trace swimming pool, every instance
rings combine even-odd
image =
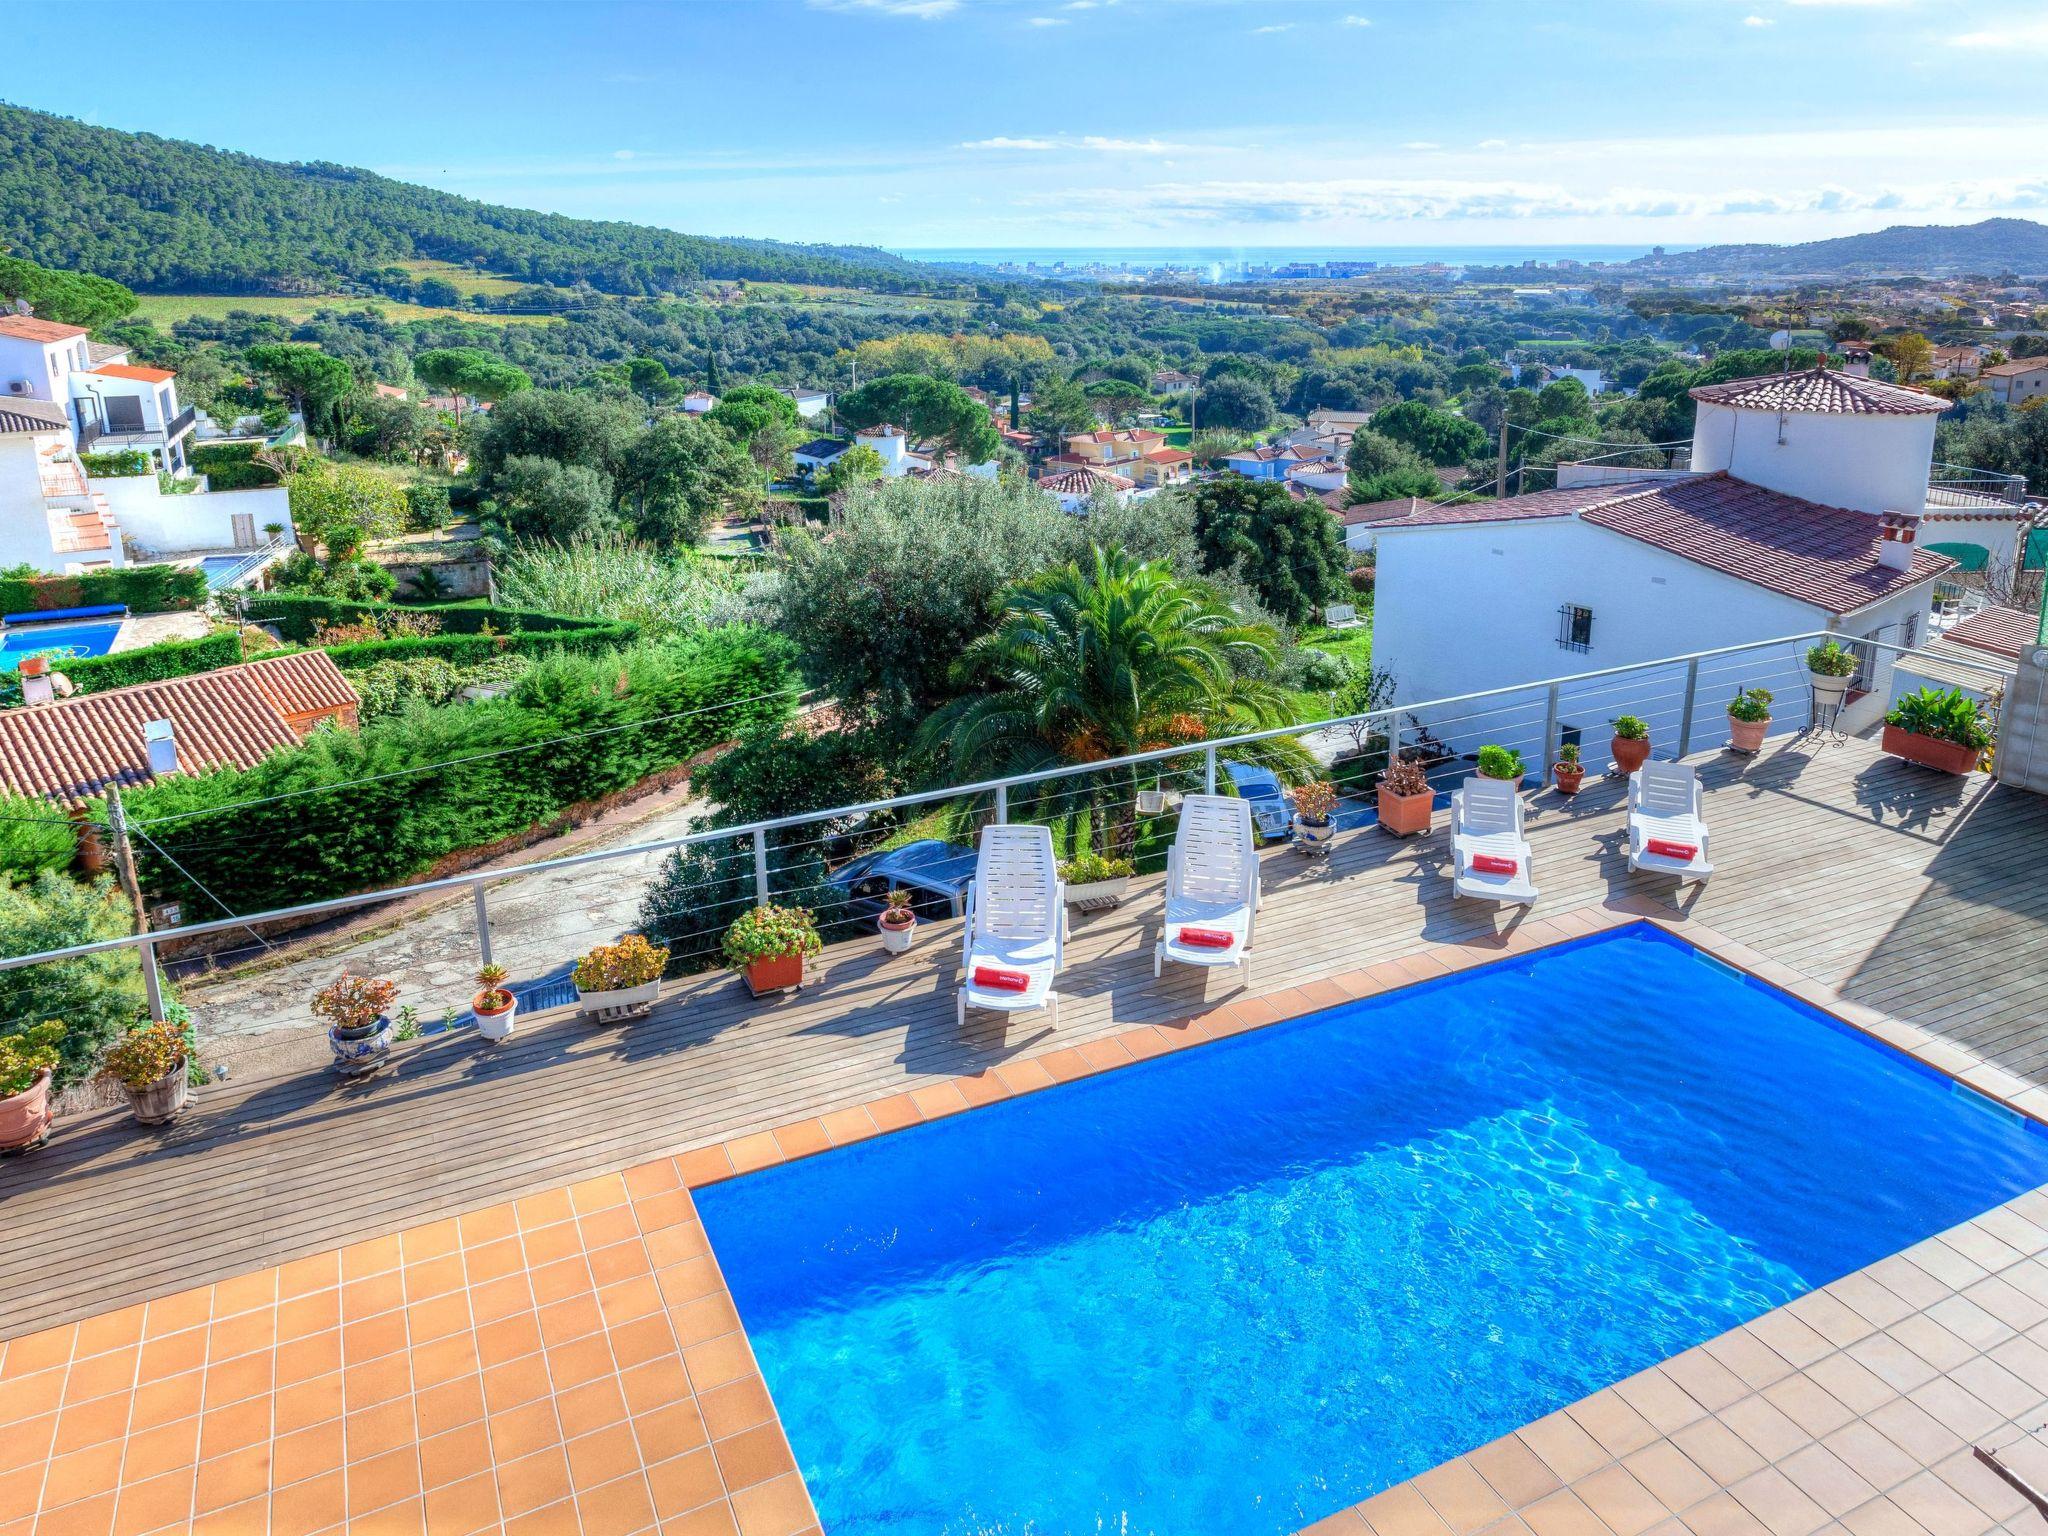
[[[105,655],[110,650],[121,627],[120,621],[72,625],[59,624],[10,627],[0,631],[0,672],[12,673],[17,670],[22,656],[42,651],[58,651],[69,657]]]
[[[700,1212],[827,1532],[1259,1536],[1290,1532],[2048,1180],[2048,1139],[2007,1111],[1653,928],[1638,926],[1451,976],[700,1189]]]

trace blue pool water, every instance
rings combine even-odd
[[[245,555],[205,557],[198,563],[211,592],[223,589],[249,561],[249,557]]]
[[[121,627],[119,620],[114,622],[70,625],[59,624],[10,627],[0,632],[0,672],[10,673],[17,670],[22,656],[44,651],[60,652],[69,657],[100,656],[109,651]]]
[[[1893,1052],[1645,925],[1518,958],[702,1189],[702,1216],[829,1535],[1276,1536],[1302,1526],[2048,1180],[2048,1136]]]

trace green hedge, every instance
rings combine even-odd
[[[391,659],[435,656],[456,665],[466,665],[508,652],[532,656],[556,654],[592,655],[629,644],[637,637],[637,627],[628,623],[611,623],[576,629],[514,631],[495,635],[448,633],[426,637],[411,637],[351,643],[324,647],[337,665],[345,670]]]
[[[153,839],[140,850],[145,885],[164,896],[215,910],[200,884],[236,911],[250,912],[405,882],[445,856],[526,830],[573,803],[620,791],[723,740],[786,719],[795,707],[798,677],[789,643],[768,632],[733,627],[591,657],[559,655],[537,662],[508,696],[458,707],[419,707],[352,731],[325,728],[251,769],[180,775],[124,793],[129,812]]]
[[[254,460],[255,444],[220,444],[193,448],[190,454],[190,462],[195,471],[208,476],[209,489],[219,491],[272,486],[281,483],[275,470]]]
[[[165,642],[128,651],[66,661],[59,668],[81,693],[96,693],[133,684],[163,680],[210,671],[242,660],[239,635],[227,633],[189,640]]]
[[[607,620],[469,603],[393,605],[357,602],[303,594],[264,594],[251,599],[244,610],[247,622],[273,625],[288,642],[309,643],[315,639],[315,622],[334,624],[352,623],[389,614],[430,615],[440,621],[442,636],[475,635],[487,627],[498,633],[601,629],[614,630],[618,626]],[[618,644],[616,636],[605,643]]]
[[[150,455],[141,450],[132,449],[106,453],[83,453],[79,455],[79,462],[88,476],[99,478],[130,478],[150,475],[155,473]]]
[[[202,606],[208,594],[205,576],[198,568],[175,568],[164,564],[83,573],[77,576],[0,579],[0,612],[36,611],[121,603],[137,613],[189,610]]]

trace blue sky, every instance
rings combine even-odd
[[[687,4],[215,4],[173,50],[80,47],[83,5],[17,5],[0,63],[0,100],[282,159],[333,159],[501,203],[706,232],[892,245],[1485,244],[1795,240],[1904,223],[1961,222],[2005,212],[2048,218],[2048,105],[2023,83],[2048,71],[2048,8],[2034,0],[1416,0],[693,0]],[[159,36],[164,7],[96,0],[90,37]]]

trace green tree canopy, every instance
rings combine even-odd
[[[634,535],[658,546],[694,547],[713,518],[749,516],[760,504],[760,476],[752,459],[731,437],[714,425],[684,415],[661,419],[635,439],[626,452],[620,481]]]
[[[1411,447],[1372,428],[1366,428],[1355,433],[1346,456],[1346,465],[1352,482],[1362,482],[1393,471],[1427,472],[1427,467],[1419,454]]]
[[[414,375],[439,392],[496,403],[530,388],[532,380],[521,368],[472,346],[428,350],[413,358]]]
[[[1375,413],[1371,425],[1373,431],[1413,449],[1418,455],[1430,464],[1445,466],[1461,464],[1483,452],[1486,446],[1486,432],[1479,426],[1460,415],[1432,407],[1418,400],[1398,402]]]
[[[133,951],[111,951],[0,972],[0,1017],[9,1021],[5,1033],[14,1033],[45,1020],[57,1020],[67,1026],[54,1079],[60,1087],[90,1075],[106,1045],[145,1014],[142,977]],[[87,885],[56,871],[45,871],[20,884],[0,877],[0,954],[21,955],[125,936],[134,931],[130,907],[111,877],[103,876]]]
[[[135,293],[121,284],[88,273],[53,270],[19,258],[0,256],[0,301],[26,300],[40,319],[98,330],[133,312],[139,302]]]
[[[308,457],[289,478],[287,495],[293,523],[300,541],[325,548],[330,560],[350,558],[367,541],[394,536],[404,528],[408,503],[403,488],[387,475],[364,467]]]
[[[1097,403],[1089,397],[1082,387],[1066,380],[1049,377],[1035,389],[1029,417],[1031,428],[1058,444],[1067,437],[1095,430],[1100,420]]]
[[[511,457],[538,457],[595,470],[609,485],[617,482],[628,446],[641,429],[637,412],[620,401],[564,391],[540,390],[518,393],[496,407],[477,441],[476,461],[487,486]]]
[[[516,455],[503,461],[492,477],[492,495],[508,527],[519,537],[563,541],[602,537],[615,528],[613,484],[606,476],[584,464],[569,464],[541,456]]]
[[[916,440],[942,445],[970,464],[994,459],[1001,439],[988,412],[955,383],[907,372],[879,378],[840,398],[837,411],[843,421],[858,429],[889,423],[903,427]]]
[[[291,401],[293,408],[301,412],[309,424],[325,423],[337,404],[355,387],[355,375],[348,363],[321,350],[318,346],[300,343],[265,343],[245,348],[244,357],[249,366]]]
[[[1214,377],[1198,392],[1195,403],[1195,421],[1204,428],[1221,427],[1250,432],[1261,431],[1272,423],[1275,409],[1272,395],[1261,384],[1250,378],[1234,373]]]
[[[1346,589],[1347,576],[1341,527],[1319,499],[1295,497],[1283,484],[1228,475],[1193,488],[1196,534],[1208,571],[1236,571],[1268,610],[1297,625],[1311,622],[1333,594]]]
[[[828,465],[818,480],[819,490],[827,495],[882,479],[886,472],[884,463],[878,451],[866,443],[855,443]]]

